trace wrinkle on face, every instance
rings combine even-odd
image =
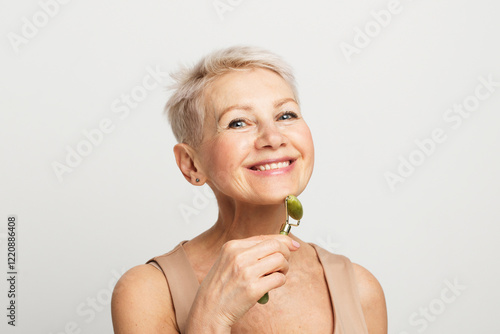
[[[210,83],[204,92],[204,99],[206,107],[203,128],[203,139],[196,151],[201,165],[207,177],[207,182],[214,190],[231,197],[240,198],[255,198],[251,201],[257,201],[256,194],[267,195],[268,190],[275,190],[275,181],[280,177],[258,178],[247,171],[249,164],[275,157],[290,156],[299,159],[294,171],[295,182],[299,185],[281,183],[280,187],[293,188],[298,187],[302,189],[293,191],[297,196],[306,185],[312,172],[312,163],[314,152],[309,130],[302,118],[300,108],[296,102],[290,86],[277,73],[264,69],[253,69],[249,71],[229,72]],[[277,146],[265,144],[269,130],[283,137],[283,143]],[[291,111],[300,116],[292,123],[276,118],[282,113]],[[245,119],[245,127],[236,129],[227,127],[230,121],[239,118]],[[264,146],[258,144],[257,140],[264,141]]]

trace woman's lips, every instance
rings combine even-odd
[[[284,158],[286,159],[273,160],[269,160],[260,162],[248,168],[251,170],[258,173],[263,173],[267,172],[274,173],[289,170],[295,161],[294,159]]]
[[[280,169],[286,167],[288,167],[290,164],[290,160],[276,163],[273,162],[273,163],[257,165],[251,168],[252,170],[261,171],[269,170]]]

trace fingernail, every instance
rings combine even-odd
[[[300,247],[300,243],[294,240],[292,240],[293,247],[294,245],[297,249],[298,248]]]

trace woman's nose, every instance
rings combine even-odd
[[[283,134],[281,130],[275,123],[261,127],[258,138],[255,142],[257,148],[259,149],[264,148],[268,148],[277,149],[283,145],[286,145],[288,141],[287,137]]]

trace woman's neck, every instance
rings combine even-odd
[[[228,241],[236,239],[241,239],[253,236],[273,234],[278,234],[281,226],[284,222],[286,218],[285,207],[284,203],[276,205],[254,205],[246,203],[240,203],[230,199],[218,198],[219,214],[217,221],[211,228],[202,235],[205,242],[209,245],[220,247]]]

